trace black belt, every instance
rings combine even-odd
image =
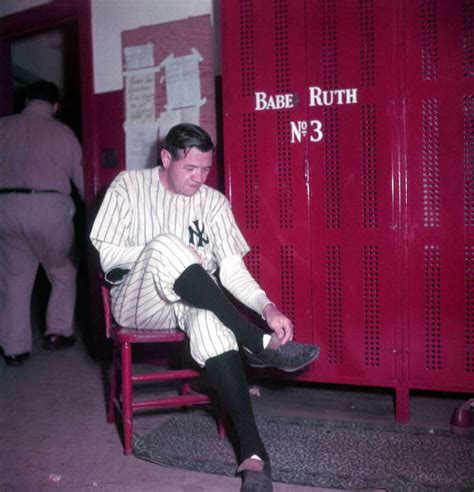
[[[18,188],[0,188],[0,194],[17,193],[29,194],[50,193],[60,193],[59,191],[55,190],[40,189]]]

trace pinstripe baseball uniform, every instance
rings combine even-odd
[[[238,228],[226,197],[217,191],[203,184],[192,197],[171,192],[161,185],[158,168],[122,172],[117,176],[108,189],[91,231],[91,241],[100,254],[101,264],[107,279],[113,269],[122,268],[129,271],[121,281],[111,289],[112,311],[115,318],[122,326],[144,329],[169,328],[178,325],[189,334],[192,357],[201,365],[209,358],[238,347],[234,334],[220,322],[212,312],[195,308],[185,304],[173,290],[174,280],[190,265],[198,261],[210,275],[221,267],[221,280],[224,286],[242,302],[260,314],[269,301],[264,292],[246,270],[241,259],[250,249]]]

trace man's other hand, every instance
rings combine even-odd
[[[263,315],[268,325],[275,333],[282,346],[293,339],[293,325],[291,321],[282,313],[278,310],[274,304],[267,304],[263,311]]]

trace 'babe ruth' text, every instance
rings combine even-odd
[[[358,103],[357,96],[357,88],[328,90],[323,90],[319,87],[309,87],[309,107],[320,106],[329,106],[333,105],[354,104]],[[255,111],[286,109],[294,108],[298,103],[298,99],[297,95],[293,93],[270,95],[264,92],[255,92]]]

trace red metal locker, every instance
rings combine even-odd
[[[296,102],[294,108],[281,110],[256,110],[256,92],[260,93],[260,102],[264,99],[264,94],[300,94],[306,85],[305,64],[305,41],[303,36],[293,36],[304,21],[304,3],[299,0],[297,9],[286,1],[272,2],[271,7],[264,2],[223,2],[222,28],[224,35],[222,42],[224,120],[225,134],[226,189],[241,228],[253,250],[246,259],[248,267],[270,296],[294,322],[296,338],[301,341],[311,341],[313,336],[311,309],[311,286],[308,196],[305,178],[305,146],[290,146],[290,120],[305,118],[306,108]]]
[[[433,389],[474,392],[474,247],[472,229],[474,223],[473,146],[473,0],[423,0],[396,2],[385,0],[244,0],[222,3],[222,58],[223,68],[225,163],[227,191],[238,219],[253,249],[247,261],[253,272],[296,323],[298,340],[313,340],[322,346],[321,359],[299,377],[307,380],[393,387],[396,391],[396,417],[400,422],[409,419],[409,389]]]
[[[321,95],[315,106],[309,101],[309,120],[321,120],[324,137],[319,143],[309,144],[311,203],[311,232],[313,256],[312,272],[314,281],[313,312],[318,321],[318,338],[324,348],[316,369],[318,380],[355,384],[393,386],[397,384],[396,364],[401,355],[400,320],[400,248],[402,235],[397,197],[400,174],[396,153],[392,151],[397,136],[395,115],[398,93],[398,75],[396,41],[397,11],[392,2],[326,0],[321,2],[306,2],[307,67],[309,85],[320,89]],[[357,90],[357,100],[336,97],[341,91]]]
[[[464,0],[450,1],[421,0],[406,3],[406,35],[407,177],[408,276],[411,280],[408,291],[409,332],[407,336],[408,352],[408,387],[413,388],[459,391],[472,391],[474,386],[472,303],[473,256],[474,246],[473,223],[474,109],[474,47],[473,38],[474,2]]]

